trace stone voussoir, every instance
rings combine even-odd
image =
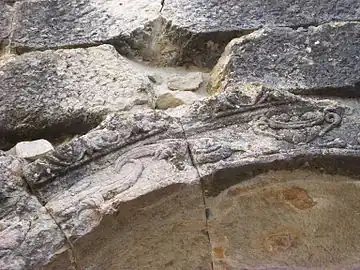
[[[311,158],[320,155],[326,155],[330,153],[344,155],[353,155],[357,156],[359,147],[358,136],[360,128],[356,120],[358,113],[355,104],[330,100],[319,100],[302,98],[292,94],[278,90],[273,90],[262,87],[257,95],[250,95],[247,89],[233,89],[194,103],[190,108],[180,119],[182,123],[188,140],[195,164],[198,168],[201,177],[210,176],[214,173],[229,168],[234,168],[259,163],[271,163],[275,160],[289,161],[304,154]]]
[[[359,56],[360,50],[360,22],[334,22],[314,27],[294,29],[280,27],[262,29],[242,38],[236,39],[229,43],[218,63],[213,69],[211,83],[211,92],[224,91],[240,86],[250,89],[262,85],[274,89],[285,90],[298,94],[353,97],[359,96],[360,90],[359,86],[360,60]]]
[[[17,56],[9,56],[0,60],[0,123],[1,127],[0,136],[4,141],[0,142],[1,147],[6,147],[6,143],[10,144],[19,141],[42,137],[51,139],[62,133],[75,134],[84,132],[96,126],[107,113],[114,111],[131,110],[136,104],[151,108],[152,98],[152,87],[147,76],[133,67],[131,61],[123,57],[110,45],[101,45],[101,46],[83,49],[64,49],[54,51],[50,50],[42,52],[32,52]]]
[[[359,241],[356,213],[359,192],[360,130],[358,119],[360,113],[358,100],[344,99],[340,100],[305,98],[279,90],[272,90],[260,86],[255,92],[238,86],[215,96],[194,103],[180,119],[183,125],[195,166],[203,180],[209,237],[212,249],[213,269],[349,269],[357,269],[360,264],[358,253],[354,248]]]
[[[154,269],[162,269],[168,263],[181,267],[207,267],[210,263],[208,240],[203,231],[206,227],[202,191],[198,174],[189,157],[187,144],[180,122],[161,112],[154,111],[146,113],[118,113],[110,115],[97,127],[86,134],[56,148],[52,152],[24,167],[24,176],[29,184],[73,244],[77,254],[81,254],[79,264],[83,267],[104,267],[108,269],[132,269],[136,264],[138,269],[150,266]],[[101,252],[91,255],[87,251],[90,247],[92,251],[94,242],[99,242]],[[200,252],[189,258],[186,254],[196,245]],[[123,241],[120,247],[115,242],[114,235]],[[114,230],[116,222],[124,225]],[[134,244],[134,232],[139,238]],[[105,231],[112,231],[111,235],[101,233]],[[139,252],[146,255],[139,260]],[[163,252],[169,252],[166,258],[162,256]],[[139,242],[144,248],[139,251]]]
[[[3,152],[0,153],[0,201],[1,205],[0,210],[0,269],[14,270],[31,269],[38,269],[56,259],[58,253],[67,253],[69,250],[65,236],[45,208],[40,203],[35,196],[29,194],[25,184],[20,176],[22,164],[23,160],[8,156]],[[66,255],[62,260],[62,269],[66,269],[73,266],[72,258]]]

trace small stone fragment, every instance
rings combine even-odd
[[[203,77],[202,73],[198,72],[194,73],[190,73],[186,75],[182,76],[177,75],[169,79],[168,84],[168,88],[171,90],[190,91],[194,91],[198,90],[201,86],[203,82]]]
[[[32,160],[34,160],[44,155],[50,151],[54,149],[51,143],[46,140],[42,139],[39,140],[19,142],[15,147],[15,153],[17,157]]]
[[[184,104],[184,103],[181,99],[177,98],[174,94],[170,93],[166,93],[159,96],[158,97],[156,101],[156,108],[159,109],[165,110],[169,108],[173,108]]]
[[[163,83],[163,77],[162,79],[161,75],[157,74],[151,74],[153,75],[148,75],[149,80],[153,83],[159,85]]]

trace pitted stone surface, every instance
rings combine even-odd
[[[253,84],[258,84],[275,89],[287,90],[298,94],[349,96],[359,96],[360,50],[360,23],[344,23],[331,23],[305,29],[275,28],[259,30],[249,35],[232,41],[227,47],[222,57],[213,71],[212,78],[212,85],[213,91],[220,91]]]
[[[3,1],[1,1],[0,4],[0,55],[1,55],[3,47],[4,45],[5,47],[5,39],[9,37],[11,29],[11,8]]]
[[[0,269],[16,270],[25,269],[36,269],[48,263],[56,257],[56,253],[60,253],[68,249],[64,235],[43,206],[39,202],[36,197],[31,195],[27,192],[25,184],[19,175],[21,171],[21,160],[10,156],[7,156],[1,151],[0,156],[0,201],[1,205],[0,210]],[[72,264],[69,257],[63,261],[63,269]]]
[[[158,63],[174,65],[189,63],[204,67],[213,67],[226,45],[230,40],[265,26],[282,26],[295,27],[320,24],[331,21],[355,21],[360,19],[360,5],[357,0],[325,1],[316,2],[308,1],[278,1],[274,3],[262,0],[249,2],[245,1],[204,1],[170,0],[165,2],[161,11],[161,1],[123,1],[120,4],[117,0],[105,1],[84,0],[80,1],[35,0],[18,2],[15,6],[15,16],[12,43],[12,47],[19,52],[57,48],[95,45],[101,43],[107,43],[114,44],[118,50],[125,54],[141,57]]]
[[[195,168],[191,164],[187,150],[187,145],[181,127],[178,122],[162,113],[154,112],[145,114],[116,114],[109,117],[97,128],[84,135],[58,147],[52,152],[26,166],[24,173],[27,181],[52,214],[68,236],[75,239],[87,233],[99,224],[103,215],[115,211],[114,205],[120,201],[130,200],[149,192],[174,184],[198,184],[198,179]]]
[[[161,6],[160,1],[136,0],[127,1],[107,0],[100,1],[96,0],[67,0],[63,1],[53,0],[37,0],[35,1],[24,1],[16,5],[13,39],[13,47],[19,51],[40,50],[51,48],[72,47],[93,45],[101,43],[108,43],[117,44],[119,49],[123,51],[127,51],[129,46],[137,47],[142,46],[147,37],[146,28],[148,23],[156,19]]]
[[[0,148],[10,148],[21,140],[48,139],[56,146],[30,163],[10,156],[11,152],[0,153],[0,269],[67,269],[125,269],[193,269],[202,270],[290,268],[302,267],[354,269],[359,267],[358,250],[359,243],[357,207],[360,149],[360,114],[359,97],[360,2],[356,0],[282,1],[205,1],[167,0],[163,1],[69,0],[23,0],[0,2],[0,46],[7,51],[0,59]],[[216,95],[197,101],[207,89]],[[208,86],[208,72],[217,63]],[[184,66],[180,68],[160,67],[153,64]],[[151,63],[139,63],[135,59],[147,60]]]
[[[331,21],[360,20],[360,3],[356,0],[306,1],[308,0],[294,1],[283,0],[274,2],[265,0],[249,1],[242,0],[216,1],[198,0],[194,1],[182,0],[166,0],[161,15],[167,23],[163,30],[163,36],[159,44],[164,46],[164,53],[169,63],[193,63],[199,66],[211,67],[215,65],[227,43],[233,39],[265,26],[285,26],[295,28],[300,26],[315,25]],[[172,56],[168,53],[173,47]],[[172,48],[167,44],[173,44]]]
[[[338,151],[345,155],[353,155],[359,147],[358,137],[359,125],[356,119],[359,114],[356,103],[350,104],[344,101],[306,99],[292,94],[262,88],[258,96],[253,96],[245,89],[240,89],[224,92],[215,96],[194,103],[181,119],[189,144],[195,164],[198,168],[200,176],[210,176],[215,172],[229,168],[246,166],[254,163],[270,163],[276,160],[290,160],[302,155],[315,156],[333,152],[334,156]]]
[[[265,0],[250,1],[240,0],[219,1],[215,0],[208,1],[204,0],[189,1],[187,0],[166,0],[165,5],[161,14],[166,18],[169,17],[173,25],[179,27],[186,29],[194,33],[198,33],[223,32],[237,30],[256,29],[265,26],[282,26],[295,27],[318,24],[333,21],[339,21],[358,20],[360,17],[360,3],[355,0],[321,0],[316,2],[303,0],[298,1],[290,0],[292,1],[283,0],[272,2]]]
[[[96,47],[85,49],[63,50],[28,53],[20,56],[9,56],[0,62],[0,113],[1,137],[10,140],[19,140],[34,137],[48,133],[53,128],[52,134],[65,132],[72,128],[81,133],[81,126],[95,126],[105,114],[114,111],[128,110],[137,105],[151,106],[152,90],[149,80],[143,72],[137,71],[128,60],[118,54],[111,45],[103,45]]]

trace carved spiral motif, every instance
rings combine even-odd
[[[329,109],[325,109],[324,111],[310,111],[300,114],[283,113],[278,115],[273,115],[269,117],[265,116],[261,116],[253,125],[253,129],[255,133],[273,137],[279,140],[284,140],[293,143],[306,143],[310,142],[316,138],[324,135],[335,127],[341,125],[342,118],[339,114]]]

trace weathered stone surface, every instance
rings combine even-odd
[[[347,97],[352,96],[359,96],[360,49],[360,23],[350,23],[332,23],[306,29],[301,28],[297,30],[289,28],[281,28],[263,29],[241,38],[233,40],[229,45],[213,71],[212,78],[212,91],[218,91],[232,89],[241,85],[261,84],[271,88],[285,90],[300,94],[329,95],[334,95]]]
[[[3,1],[1,1],[0,4],[0,57],[3,52],[4,52],[4,48],[7,42],[6,41],[10,34],[11,24],[11,10],[9,6]]]
[[[67,0],[63,1],[53,0],[38,0],[36,1],[23,1],[15,6],[16,14],[15,12],[14,30],[12,42],[14,48],[21,52],[29,50],[93,45],[101,43],[109,43],[116,44],[119,50],[127,52],[130,46],[139,50],[150,36],[147,29],[148,24],[156,19],[161,6],[160,1],[129,0],[120,2],[116,0],[105,0],[101,1],[95,0]]]
[[[185,76],[175,76],[169,79],[168,86],[170,90],[192,91],[195,91],[199,89],[203,83],[203,75],[201,72],[191,73],[190,73]]]
[[[16,144],[14,148],[9,151],[18,157],[21,158],[32,160],[39,158],[44,155],[50,151],[52,151],[54,148],[51,143],[46,140],[42,139],[39,140],[31,141],[20,142]]]
[[[75,239],[89,232],[98,225],[104,214],[113,212],[117,203],[134,199],[144,194],[175,184],[183,183],[190,185],[198,185],[199,180],[195,169],[191,164],[187,151],[187,145],[180,125],[168,116],[155,112],[145,114],[116,114],[107,118],[99,127],[80,137],[60,146],[44,157],[28,165],[24,172],[27,180],[68,236]]]
[[[65,134],[77,134],[88,130],[100,122],[102,117],[112,111],[129,110],[135,105],[151,105],[152,88],[146,75],[134,68],[131,62],[118,54],[111,45],[103,45],[96,47],[85,49],[63,50],[28,53],[20,56],[11,56],[0,62],[0,123],[1,127],[0,136],[5,142],[12,142],[39,137],[48,138]],[[4,148],[4,141],[0,145]]]
[[[159,95],[156,100],[156,106],[154,106],[158,109],[164,110],[169,108],[173,108],[184,104],[184,102],[180,99],[176,97],[173,93],[166,93]]]
[[[139,269],[188,269],[211,270],[211,262],[210,248],[207,235],[203,201],[198,194],[202,192],[199,185],[174,185],[159,191],[150,193],[135,200],[119,205],[119,212],[114,216],[105,216],[100,225],[91,233],[78,240],[74,245],[79,255],[81,265],[87,266],[85,269],[108,269],[113,270],[122,269],[126,270]]]
[[[357,139],[360,128],[356,120],[359,114],[357,104],[351,104],[329,100],[304,99],[292,94],[262,88],[258,96],[249,96],[247,90],[236,90],[225,92],[213,97],[194,103],[189,111],[181,118],[190,146],[195,163],[198,167],[201,176],[206,176],[224,168],[239,167],[255,163],[270,163],[276,160],[290,160],[298,156],[305,155],[313,156],[340,152],[344,155],[354,155],[352,151],[358,149],[359,143]]]
[[[342,0],[338,1],[334,0],[329,1],[321,0],[317,2],[313,2],[304,0],[296,1],[284,1],[270,2],[265,0],[261,0],[249,2],[244,0],[239,0],[219,1],[213,0],[209,1],[201,0],[194,1],[182,0],[167,0],[162,11],[162,16],[166,17],[170,17],[173,25],[187,29],[195,33],[199,33],[224,32],[236,30],[256,29],[265,26],[287,26],[295,27],[318,24],[333,21],[343,21],[356,20],[360,18],[360,3],[355,0]]]
[[[75,250],[81,254],[80,264],[91,269],[118,269],[120,264],[125,269],[133,269],[135,263],[139,269],[154,269],[168,265],[193,265],[197,269],[203,269],[210,264],[207,236],[202,230],[206,227],[202,192],[198,175],[190,160],[186,141],[180,124],[172,118],[159,112],[133,114],[125,113],[111,115],[95,129],[84,135],[58,147],[52,152],[25,167],[24,174],[28,182],[69,239],[75,242]],[[98,240],[101,251],[97,252],[93,245]],[[119,222],[124,224],[120,228],[113,227]],[[200,248],[196,254],[191,253],[194,248]],[[109,235],[100,233],[105,228]],[[143,259],[139,259],[139,254],[144,254]],[[168,257],[162,253],[168,250]],[[139,251],[139,241],[143,246]],[[162,235],[159,239],[154,237]],[[121,245],[116,244],[121,241]]]
[[[36,269],[48,263],[55,258],[57,253],[65,252],[68,249],[64,235],[46,210],[35,197],[29,194],[26,190],[25,184],[19,175],[21,169],[20,160],[7,155],[6,157],[2,151],[0,154],[0,201],[1,205],[0,210],[0,269],[18,270],[19,269]],[[63,261],[63,270],[72,264],[69,259]]]
[[[212,248],[212,256],[215,269],[269,269],[309,268],[326,269],[332,268],[347,269],[356,269],[360,262],[355,249],[347,247],[359,244],[357,231],[356,204],[358,194],[357,181],[360,171],[357,165],[360,159],[359,135],[360,127],[358,121],[360,111],[357,101],[348,99],[326,100],[303,98],[289,93],[261,88],[257,96],[245,89],[238,88],[195,103],[191,107],[181,118],[194,162],[203,180],[208,219],[209,236]],[[288,170],[262,175],[258,175],[271,170]],[[291,169],[302,168],[308,170],[298,172]],[[338,175],[333,176],[321,174],[327,172]],[[347,179],[343,174],[356,176]],[[347,199],[342,198],[347,193]]]
[[[0,154],[0,269],[125,269],[287,269],[291,268],[354,269],[360,267],[359,253],[358,182],[360,171],[360,107],[357,99],[359,87],[360,2],[356,0],[282,1],[197,1],[173,0],[158,1],[74,0],[25,0],[0,2],[0,45],[22,55],[1,55],[0,64],[0,148],[10,148],[21,140],[48,139],[57,146],[45,154],[30,154],[36,158],[30,163],[11,157],[11,151]],[[206,92],[209,71],[224,52],[212,74],[211,90],[218,95],[194,102]],[[123,58],[120,54],[153,62],[143,63]],[[184,65],[180,68],[159,67],[154,64]]]
[[[223,191],[218,195],[207,199],[208,207],[212,210],[208,223],[215,269],[353,269],[358,269],[360,265],[359,250],[360,235],[358,230],[360,219],[357,210],[359,206],[359,181],[355,178],[326,174],[304,170],[270,172],[258,175],[252,179],[242,182],[241,176],[227,175],[240,183]]]
[[[224,2],[199,0],[195,1],[179,0],[169,0],[165,2],[161,12],[161,1],[124,1],[120,3],[116,0],[104,1],[85,0],[81,1],[68,0],[64,1],[51,0],[21,1],[15,5],[15,15],[12,45],[18,52],[33,50],[95,45],[101,43],[109,43],[115,45],[119,51],[127,55],[140,56],[148,60],[171,65],[189,63],[205,67],[213,67],[228,42],[232,39],[264,26],[284,26],[295,27],[313,25],[331,21],[360,20],[360,3],[356,0],[351,0],[310,2],[305,0],[297,1],[279,1],[272,3],[263,0],[250,2],[233,0]]]
[[[165,21],[162,35],[158,44],[161,51],[169,63],[193,63],[199,66],[212,67],[217,61],[227,43],[233,39],[256,29],[266,26],[286,26],[295,28],[300,26],[315,25],[331,21],[337,21],[360,20],[360,3],[356,0],[322,0],[317,2],[304,0],[298,1],[289,1],[285,0],[273,2],[262,0],[248,2],[244,0],[216,1],[198,0],[194,1],[182,0],[166,0],[161,14]]]

